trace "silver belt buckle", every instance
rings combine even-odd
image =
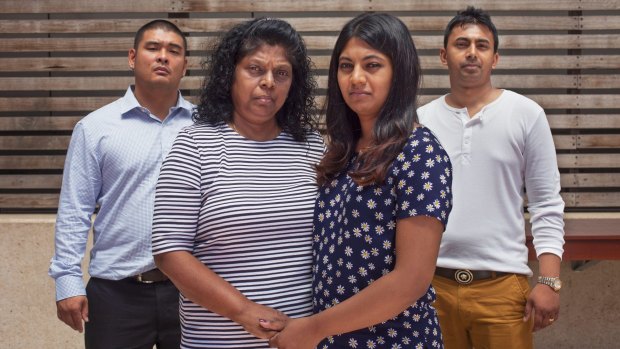
[[[463,285],[467,285],[471,283],[473,280],[473,274],[470,270],[464,269],[460,269],[455,271],[454,278],[456,282]]]
[[[144,280],[142,277],[142,273],[141,273],[137,275],[136,280],[141,283],[145,284],[149,284],[154,283],[154,281]]]

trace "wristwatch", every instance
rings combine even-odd
[[[559,277],[538,276],[538,280],[537,281],[538,283],[546,285],[552,288],[555,292],[559,292],[562,286],[562,283]]]

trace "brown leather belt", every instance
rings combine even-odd
[[[460,284],[465,285],[469,284],[475,281],[487,279],[491,279],[503,276],[510,274],[505,272],[485,271],[479,270],[457,269],[453,269],[440,267],[436,267],[435,275],[450,279],[455,281]]]
[[[126,278],[141,283],[148,284],[165,281],[170,279],[162,272],[157,268]]]

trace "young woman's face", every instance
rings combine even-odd
[[[393,69],[391,60],[388,56],[373,48],[363,41],[354,37],[346,44],[339,57],[337,78],[340,90],[347,105],[357,114],[360,119],[376,119],[389,94],[392,83]]]

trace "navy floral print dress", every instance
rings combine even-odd
[[[313,304],[315,314],[351,297],[382,276],[393,270],[395,263],[395,237],[397,220],[418,215],[433,216],[446,225],[451,208],[452,196],[451,192],[452,170],[449,157],[433,134],[426,127],[418,127],[412,133],[402,151],[390,165],[383,185],[357,186],[348,174],[355,164],[355,157],[351,161],[348,169],[319,190],[315,208],[313,247]],[[435,299],[435,291],[431,286],[419,300],[400,314],[386,322],[352,332],[326,338],[319,344],[318,349],[331,348],[444,348],[436,311],[431,305]]]

